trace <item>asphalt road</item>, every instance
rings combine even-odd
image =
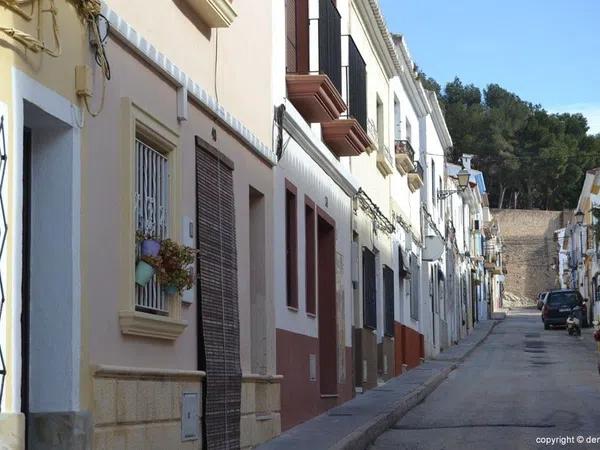
[[[470,450],[559,448],[588,449],[600,449],[600,376],[598,372],[595,344],[591,338],[591,329],[584,330],[584,338],[570,337],[564,329],[544,330],[538,310],[514,310],[467,359],[426,400],[406,414],[393,428],[382,434],[371,448],[378,449],[409,449],[413,450],[448,449]],[[555,438],[546,445],[539,440]],[[585,440],[582,444],[577,444],[577,438]]]

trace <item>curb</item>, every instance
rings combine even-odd
[[[362,450],[366,448],[399,420],[414,407],[424,400],[430,394],[447,378],[450,373],[458,367],[459,363],[464,361],[470,354],[484,342],[495,327],[495,326],[503,320],[494,320],[492,325],[482,339],[471,348],[460,358],[453,362],[448,360],[449,366],[445,368],[439,373],[431,378],[418,388],[400,400],[388,410],[375,417],[345,437],[329,449],[336,450]]]

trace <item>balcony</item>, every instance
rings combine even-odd
[[[309,123],[322,123],[338,119],[346,109],[346,105],[341,95],[342,90],[341,45],[341,18],[332,0],[321,0],[315,1],[297,0],[286,2],[286,54],[287,72],[286,81],[289,100]]]
[[[230,0],[184,0],[190,7],[202,20],[205,24],[212,28],[224,28],[229,27],[237,16],[237,14]]]
[[[361,154],[371,145],[371,141],[356,119],[340,119],[328,122],[322,124],[322,137],[324,142],[337,157],[346,156],[357,156]]]
[[[288,98],[308,123],[321,123],[331,121],[337,119],[346,110],[346,106],[340,94],[327,75],[313,74],[315,75],[288,74],[286,78]]]
[[[424,178],[424,172],[423,168],[417,160],[414,164],[415,166],[414,170],[408,173],[408,185],[411,192],[414,192],[422,187]]]
[[[394,168],[394,159],[390,150],[385,144],[379,144],[377,151],[377,166],[381,173],[385,176],[393,174]]]
[[[413,163],[414,159],[414,151],[411,144],[409,140],[395,140],[395,162],[397,170],[403,175],[412,172],[415,168]]]

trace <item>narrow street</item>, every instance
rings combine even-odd
[[[550,444],[536,443],[536,438],[573,438],[575,443],[578,436],[600,438],[600,382],[591,331],[586,329],[582,340],[568,336],[564,329],[544,330],[537,309],[524,309],[513,312],[495,328],[484,343],[461,365],[422,403],[413,409],[374,443],[374,449],[523,449],[557,447],[564,448],[600,448],[600,443],[569,444],[567,440]]]

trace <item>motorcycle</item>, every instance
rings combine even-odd
[[[581,325],[583,321],[582,318],[582,310],[581,306],[577,305],[572,308],[566,322],[567,332],[568,330],[569,335],[573,336],[581,336]]]

